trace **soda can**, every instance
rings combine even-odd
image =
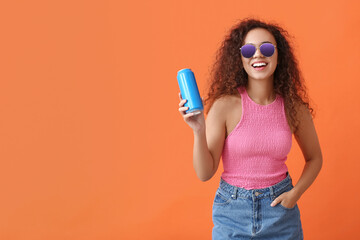
[[[184,106],[190,108],[184,112],[189,113],[200,114],[203,110],[203,106],[194,74],[189,68],[184,68],[186,69],[179,70],[177,74],[177,78],[181,93],[182,99],[187,99],[187,101]]]

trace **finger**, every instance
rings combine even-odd
[[[180,112],[184,112],[190,108],[188,107],[180,107],[179,110]]]
[[[179,92],[179,97],[181,101],[182,99],[181,92]]]
[[[191,113],[190,113],[183,115],[184,119],[186,119],[194,116],[196,114],[193,112]]]
[[[185,99],[181,101],[180,100],[179,107],[181,107],[185,104],[187,100]]]
[[[279,197],[277,198],[272,202],[270,206],[272,207],[276,206],[280,201],[281,203],[281,199]]]

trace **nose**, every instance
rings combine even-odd
[[[260,57],[264,57],[261,53],[260,49],[261,48],[257,47],[254,56],[253,54],[253,58]]]

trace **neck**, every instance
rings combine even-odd
[[[251,99],[257,103],[262,105],[266,105],[271,103],[275,100],[276,96],[276,95],[273,89],[273,79],[266,80],[257,80],[249,79],[248,84],[246,88],[248,94]]]

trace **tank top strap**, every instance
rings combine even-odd
[[[246,101],[247,100],[246,95],[246,89],[244,87],[240,86],[238,87],[237,88],[237,89],[241,97],[242,102],[243,101]]]
[[[251,107],[249,105],[249,100],[247,96],[247,93],[245,87],[240,86],[238,87],[237,88],[237,89],[241,97],[242,107],[242,113],[244,116],[246,111],[247,113],[247,108]]]

